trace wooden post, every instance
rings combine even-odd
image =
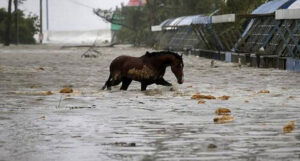
[[[11,27],[11,12],[12,0],[9,0],[8,3],[8,14],[7,18],[6,22],[7,21],[6,25],[5,40],[4,44],[5,46],[9,46],[10,45],[10,41]]]
[[[16,45],[20,44],[19,43],[19,16],[18,12],[19,14],[18,9],[18,0],[14,0],[15,12],[15,25],[16,39]]]
[[[43,3],[42,4],[43,0],[40,0],[40,27],[39,40],[42,45],[43,39],[43,9],[42,11]]]
[[[49,4],[48,0],[46,0],[46,15],[47,19],[46,17],[47,27],[47,31],[49,31]]]

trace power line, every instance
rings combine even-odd
[[[93,9],[95,8],[88,5],[81,3],[75,0],[69,0],[71,3],[84,7],[91,9]]]

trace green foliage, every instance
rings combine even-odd
[[[268,1],[266,0],[228,0],[227,3],[226,7],[223,8],[223,12],[225,13],[229,13],[246,14],[251,13],[252,11],[260,5]]]
[[[209,15],[218,10],[218,14],[236,13],[241,14],[251,13],[255,8],[266,1],[266,0],[205,0],[148,0],[146,5],[143,7],[125,7],[121,8],[121,14],[125,17],[123,23],[128,28],[123,28],[117,35],[119,41],[131,43],[137,45],[144,44],[149,45],[153,45],[154,36],[155,34],[150,31],[151,26],[160,24],[160,23],[169,18],[173,18],[182,16],[195,15],[201,14],[204,15]],[[241,29],[244,22],[242,21],[238,24]],[[222,30],[222,27],[219,29]]]
[[[23,11],[18,10],[18,14],[19,28],[19,43],[27,44],[31,44],[35,43],[35,40],[33,36],[37,33],[38,29],[37,23],[38,21],[38,17],[36,16],[30,15],[26,17],[25,16],[23,12]],[[0,43],[3,43],[4,41],[4,36],[6,24],[6,21],[8,13],[4,8],[1,8],[0,11]],[[17,32],[15,30],[16,23],[15,22],[16,12],[13,12],[12,15],[12,22],[11,31],[12,31],[10,36],[11,38],[11,43],[16,43],[16,34]]]
[[[122,9],[121,13],[124,17],[125,26],[121,30],[117,35],[118,39],[122,42],[131,43],[135,45],[139,45],[144,44],[147,40],[147,36],[150,32],[150,28],[146,18],[147,18],[146,12],[144,12],[144,8],[140,7],[126,7]]]

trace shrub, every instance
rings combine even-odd
[[[19,10],[17,12],[18,16],[19,28],[19,43],[26,44],[34,44],[35,42],[34,35],[37,33],[38,29],[38,17],[34,15],[31,15],[25,16],[23,11]],[[6,24],[8,12],[3,8],[0,8],[0,43],[3,43],[4,41],[4,37]],[[11,33],[10,38],[11,36],[11,43],[15,43],[17,42],[16,33],[16,25],[15,18],[16,12],[13,12],[11,17],[12,17]]]

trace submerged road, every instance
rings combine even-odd
[[[0,48],[0,161],[51,161],[55,160],[64,161],[76,161],[123,160],[134,161],[166,160],[170,161],[179,160],[270,160],[287,161],[300,159],[300,132],[299,128],[300,120],[300,73],[271,69],[260,69],[245,67],[240,68],[233,63],[216,62],[214,67],[210,66],[212,60],[191,56],[184,56],[185,68],[185,83],[181,85],[176,85],[176,79],[169,68],[164,78],[174,84],[172,88],[153,85],[149,86],[147,92],[141,92],[139,82],[133,82],[127,91],[120,91],[118,86],[109,91],[100,90],[109,75],[108,66],[112,59],[123,54],[134,56],[140,56],[150,49],[119,46],[112,48],[101,48],[97,49],[101,54],[96,58],[81,58],[81,54],[87,49],[70,48],[62,49],[56,46],[17,46],[19,47]],[[221,107],[230,109],[234,120],[223,124],[214,124],[215,110]],[[217,99],[209,99],[196,100],[190,98],[197,93],[213,96]],[[291,121],[295,121],[294,129],[287,133],[283,133],[283,127]],[[58,93],[63,87],[69,87],[73,89],[73,93],[65,94]],[[229,99],[221,99],[220,96],[229,96]]]

